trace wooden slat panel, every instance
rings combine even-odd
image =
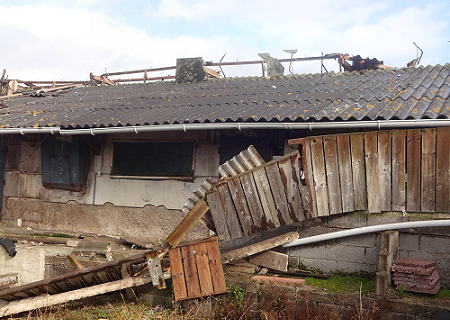
[[[317,211],[317,216],[325,216],[329,215],[329,213],[327,187],[326,173],[325,168],[323,147],[322,138],[316,137],[311,139],[311,157],[313,170],[312,174],[313,174],[314,181],[313,185],[315,190]]]
[[[342,202],[340,187],[339,175],[338,158],[336,140],[336,135],[326,136],[323,138],[324,150],[325,162],[327,181],[329,204],[329,214],[338,214],[342,213]]]
[[[223,293],[227,290],[221,262],[220,254],[217,242],[207,242],[206,244],[209,260],[212,279],[215,294],[216,293]]]
[[[406,209],[406,186],[405,182],[406,166],[406,130],[393,130],[392,133],[392,211],[402,211]]]
[[[189,246],[182,246],[181,249],[183,260],[183,264],[186,283],[188,297],[198,297],[201,293],[200,288],[200,284],[199,282],[197,269],[195,256],[193,251],[193,247]]]
[[[200,286],[201,295],[210,295],[214,293],[214,290],[212,280],[211,272],[209,263],[209,259],[206,246],[206,243],[198,243],[193,245],[195,252],[196,259]]]
[[[376,132],[369,132],[364,134],[364,141],[366,157],[366,170],[367,192],[368,209],[369,213],[380,213],[381,211],[379,203],[379,196],[380,192],[379,187],[379,179],[378,156],[378,141]]]
[[[264,217],[264,213],[259,196],[255,182],[252,174],[246,174],[238,178],[240,180],[246,199],[249,210],[253,221],[254,227],[256,232],[263,230],[262,217]],[[266,225],[264,229],[268,229]]]
[[[421,185],[421,212],[435,212],[435,207],[436,191],[435,187],[436,183],[435,173],[436,167],[435,168],[436,154],[436,128],[427,128],[422,130],[422,157],[421,168],[422,172]]]
[[[172,280],[174,295],[176,300],[187,298],[187,293],[183,267],[181,255],[181,248],[173,248],[169,250],[170,266],[171,270]]]
[[[380,197],[379,202],[381,211],[391,211],[391,199],[392,195],[391,190],[392,185],[391,178],[391,164],[392,160],[391,149],[391,136],[390,131],[378,131],[378,162],[380,190]]]
[[[354,199],[354,189],[352,171],[351,161],[350,142],[349,135],[337,135],[337,144],[338,158],[340,179],[340,183],[342,203],[342,212],[351,212],[355,210]]]
[[[446,213],[450,212],[450,127],[441,127],[437,129],[437,133],[436,176],[436,212],[442,213]]]
[[[317,199],[314,186],[314,182],[312,166],[311,149],[311,139],[304,139],[304,143],[302,145],[302,168],[304,172],[305,178],[306,190],[309,195],[311,200],[310,203],[310,208],[308,218],[313,218],[318,216],[317,211]]]
[[[222,184],[217,187],[219,194],[220,200],[224,208],[226,220],[228,227],[229,232],[232,239],[238,238],[243,236],[243,234],[239,220],[233,203],[231,197],[227,184]]]
[[[264,167],[254,170],[253,175],[258,191],[261,203],[263,208],[267,223],[267,226],[270,228],[279,227],[280,225],[274,201],[265,169]]]
[[[298,174],[298,170],[296,170],[294,166],[298,166],[297,161],[299,154],[296,155],[278,162],[280,172],[287,198],[290,215],[293,221],[296,222],[301,221],[305,219],[304,211],[302,202],[302,198],[299,187],[300,185],[300,180]]]
[[[365,165],[364,140],[364,134],[351,134],[350,136],[351,150],[352,172],[354,192],[354,196],[355,210],[367,210],[367,195]]]
[[[244,193],[241,185],[239,179],[232,179],[228,181],[228,186],[236,211],[240,223],[243,231],[244,237],[254,233],[255,229],[253,225],[253,221],[250,213]]]
[[[212,192],[207,194],[207,201],[210,208],[211,215],[213,220],[217,235],[221,240],[230,240],[231,237],[226,220],[226,216],[225,209],[220,199],[220,196],[217,188]]]
[[[265,168],[270,185],[273,197],[277,212],[278,218],[280,222],[280,226],[294,223],[290,215],[284,185],[281,177],[278,165],[275,163]]]
[[[420,181],[421,175],[421,139],[420,130],[415,129],[413,130],[407,130],[407,211],[412,212],[420,212],[420,201],[421,197],[420,193],[421,189],[421,185]]]

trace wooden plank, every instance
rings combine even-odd
[[[275,206],[276,206],[277,215],[281,225],[293,224],[293,220],[290,215],[286,195],[285,188],[277,162],[272,165],[268,166],[265,168],[269,182],[273,197]]]
[[[367,191],[367,195],[368,209],[369,213],[380,213],[381,209],[379,203],[379,196],[380,192],[379,187],[379,179],[378,156],[378,151],[377,144],[378,146],[377,132],[369,132],[364,134],[364,141],[366,157],[366,171]]]
[[[292,278],[276,277],[266,276],[257,275],[252,277],[252,282],[253,282],[275,286],[281,286],[300,287],[304,287],[305,285],[305,279]]]
[[[406,130],[393,130],[392,133],[392,211],[402,211],[406,209],[406,186],[405,182],[406,172]]]
[[[228,263],[234,260],[238,260],[260,252],[265,251],[292,241],[296,240],[298,237],[298,233],[295,231],[293,231],[267,240],[261,241],[257,243],[228,252],[222,255],[222,263]]]
[[[241,176],[238,178],[241,183],[246,199],[247,204],[252,218],[254,227],[256,232],[263,230],[262,221],[262,217],[264,216],[264,212],[261,203],[256,185],[252,174],[250,173]]]
[[[0,306],[0,317],[8,316],[28,311],[81,299],[124,289],[137,286],[143,285],[150,282],[150,277],[133,277],[114,281],[89,287],[74,290],[62,293],[50,295],[42,295],[30,298],[9,302]]]
[[[260,266],[275,270],[288,272],[288,255],[286,254],[270,250],[269,250],[262,253],[254,255],[250,257],[249,262]]]
[[[302,196],[300,193],[300,182],[298,166],[298,161],[299,153],[287,159],[284,159],[278,163],[280,173],[283,183],[288,205],[290,215],[293,221],[296,222],[301,221],[305,219],[304,211],[302,201]],[[297,166],[297,171],[296,169],[294,166]]]
[[[207,253],[206,243],[202,242],[204,243],[199,243],[194,245],[195,254],[196,258],[198,272],[199,280],[201,290],[201,295],[205,295],[204,296],[213,294],[214,292],[210,267],[209,262],[208,251]]]
[[[359,133],[355,134],[351,134],[350,137],[351,152],[352,172],[353,183],[354,193],[354,200],[355,210],[367,210],[367,198],[366,175],[364,145],[364,135]]]
[[[329,214],[328,200],[327,185],[325,165],[322,138],[320,137],[316,137],[310,139],[311,149],[312,170],[313,182],[314,188],[316,196],[317,216],[328,216]]]
[[[306,190],[311,199],[310,203],[310,207],[309,214],[307,212],[307,218],[312,218],[317,217],[317,199],[314,186],[313,172],[312,168],[311,143],[310,139],[304,139],[304,143],[302,145],[302,168],[304,172],[305,178]],[[301,189],[304,191],[304,188]]]
[[[200,200],[186,216],[182,220],[167,238],[166,242],[173,246],[177,246],[184,237],[209,209],[208,205],[202,200]]]
[[[435,207],[436,191],[436,178],[435,174],[436,170],[435,164],[436,158],[436,128],[427,128],[422,130],[422,150],[421,173],[421,212],[435,212],[436,206]]]
[[[79,261],[74,254],[71,254],[67,256],[68,259],[72,265],[73,266],[79,270],[85,269],[84,268],[80,262]]]
[[[390,131],[378,131],[378,159],[379,181],[380,186],[379,187],[380,194],[379,205],[381,211],[391,211],[392,208],[391,203],[391,199],[392,195],[391,190],[392,186],[391,177],[391,164],[392,160],[391,155],[391,136]]]
[[[230,235],[232,239],[238,238],[243,236],[243,232],[231,197],[227,184],[222,184],[217,187],[219,194],[220,200],[224,209],[226,221]]]
[[[194,252],[193,247],[189,246],[182,246],[181,249],[183,260],[183,265],[186,284],[187,289],[188,297],[197,297],[201,295],[200,286],[195,256]]]
[[[213,242],[207,242],[206,245],[207,250],[209,259],[211,274],[214,289],[214,293],[218,294],[223,293],[227,291],[226,285],[221,262],[220,253],[218,247],[217,241]]]
[[[210,207],[210,211],[218,237],[222,240],[230,240],[231,237],[226,220],[226,215],[224,206],[220,200],[220,196],[216,187],[212,192],[208,193],[206,197],[207,197],[208,206]]]
[[[176,300],[184,299],[188,297],[187,292],[183,265],[182,263],[181,248],[177,247],[178,248],[173,248],[169,250],[170,265],[172,277],[172,282],[175,299]]]
[[[437,127],[436,168],[436,212],[442,213],[446,213],[450,212],[450,142],[450,127]]]
[[[324,152],[326,172],[328,193],[329,205],[329,214],[338,214],[342,213],[342,202],[340,186],[340,182],[338,162],[338,157],[336,139],[336,135],[331,135],[323,137]]]
[[[420,212],[421,207],[420,204],[421,194],[420,196],[421,186],[420,180],[421,176],[421,133],[419,129],[412,129],[407,131],[407,153],[406,157],[407,161],[407,189],[406,193],[407,205],[407,211],[412,212]]]
[[[269,182],[264,167],[260,167],[262,168],[257,169],[252,172],[258,191],[260,199],[264,212],[267,223],[268,228],[273,228],[281,226],[279,221],[274,201]]]
[[[255,229],[251,215],[249,210],[244,192],[240,183],[239,179],[231,179],[227,181],[228,186],[240,224],[243,231],[244,236],[246,236],[254,233]]]
[[[342,205],[342,212],[352,212],[355,210],[354,199],[354,191],[352,169],[351,163],[350,140],[349,135],[345,134],[341,135],[337,135],[336,138],[337,142],[338,160],[340,180],[341,197]]]

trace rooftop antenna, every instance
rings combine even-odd
[[[413,43],[416,47],[417,48],[416,52],[417,58],[414,59],[407,63],[407,67],[413,67],[419,64],[423,54],[423,52],[418,45],[414,42]],[[419,57],[419,51],[421,52]]]
[[[292,66],[292,62],[293,56],[296,52],[297,53],[298,50],[283,50],[284,52],[292,54],[291,55],[289,69],[290,72],[293,76],[294,74],[292,70],[291,71]]]

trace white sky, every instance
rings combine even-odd
[[[14,0],[0,0],[0,69],[6,69],[10,79],[33,80],[87,80],[91,72],[96,75],[111,72],[170,66],[176,65],[176,58],[201,57],[205,60],[217,62],[226,53],[225,61],[259,60],[257,53],[268,52],[275,58],[290,58],[282,49],[298,49],[294,57],[319,56],[323,53],[346,53],[384,60],[385,66],[402,67],[417,55],[413,42],[418,44],[424,52],[421,64],[426,65],[444,64],[450,61],[450,1],[351,0],[319,0],[311,1],[289,0],[125,0]],[[260,66],[224,67],[226,76],[262,76]],[[299,74],[320,72],[320,61],[304,63],[294,63],[294,71]],[[330,60],[325,63],[328,70],[338,71],[337,62]]]

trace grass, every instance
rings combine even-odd
[[[306,277],[306,285],[313,286],[325,290],[332,292],[358,292],[361,290],[362,294],[371,294],[375,292],[375,282],[361,278],[348,277],[332,276],[328,279],[321,279],[309,277]]]
[[[74,236],[70,236],[72,235],[57,233],[59,234],[53,234],[38,233],[34,233],[29,235],[29,236],[44,237],[48,237],[65,238],[74,238]]]

